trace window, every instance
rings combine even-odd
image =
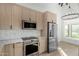
[[[79,25],[78,24],[74,24],[73,26],[72,24],[72,37],[75,38],[79,38]]]
[[[67,24],[63,27],[65,27],[64,30],[64,36],[66,37],[79,38],[79,24]]]

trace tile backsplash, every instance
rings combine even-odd
[[[11,39],[15,39],[25,37],[31,37],[32,36],[37,37],[41,34],[39,34],[39,31],[35,30],[0,30],[0,40]]]

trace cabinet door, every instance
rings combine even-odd
[[[43,53],[43,52],[47,51],[47,43],[45,42],[47,42],[45,38],[43,37],[39,37],[39,54]]]
[[[7,44],[9,45],[5,45],[4,48],[5,48],[4,53],[5,56],[14,56],[14,45],[12,44]]]
[[[0,48],[0,56],[4,56],[4,49],[1,45]]]
[[[15,43],[14,46],[15,44],[15,49],[14,50],[15,56],[23,56],[23,43]]]
[[[30,8],[29,13],[29,19],[31,22],[35,22],[36,24],[36,11],[35,10],[31,10]]]
[[[22,7],[22,20],[27,20],[28,22],[29,18],[29,9],[27,8]]]
[[[10,29],[11,25],[11,15],[12,5],[10,4],[2,4],[4,3],[0,4],[0,29],[3,29],[1,30],[6,29]]]
[[[0,47],[0,56],[2,56],[2,49]]]
[[[12,29],[21,29],[21,14],[22,8],[21,7],[17,5],[13,5],[12,10]]]
[[[37,30],[42,30],[43,28],[43,14],[39,12],[38,11],[36,16],[37,18]]]
[[[51,21],[56,22],[56,15],[53,13],[49,12],[45,13],[47,14],[47,21],[49,22],[53,22]]]

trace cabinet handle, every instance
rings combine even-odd
[[[14,45],[13,43],[13,48],[15,48]]]
[[[12,29],[12,25],[11,24],[10,29]]]
[[[13,42],[13,56],[15,56],[15,46]]]

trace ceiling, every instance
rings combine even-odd
[[[16,3],[18,4],[22,6],[23,6],[33,9],[43,12],[48,11],[55,13],[58,15],[59,13],[59,15],[63,15],[65,11],[66,13],[71,12],[66,10],[68,10],[65,5],[63,8],[58,5],[58,3]],[[71,7],[77,11],[79,12],[79,4],[77,3],[71,3]]]
[[[56,3],[17,3],[20,5],[31,8],[32,9],[34,9],[42,12],[49,11],[56,13],[58,9],[58,4]]]

